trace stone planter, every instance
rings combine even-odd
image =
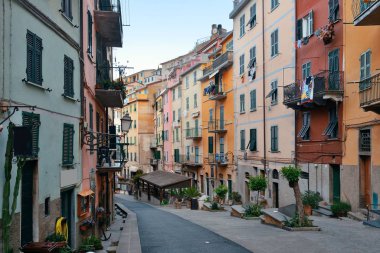
[[[261,218],[259,217],[249,217],[243,216],[242,219],[249,220],[261,220]]]
[[[174,205],[175,209],[181,209],[182,207],[182,202],[176,201],[175,200]]]
[[[290,227],[284,226],[283,229],[285,230],[294,232],[299,231],[321,231],[321,228],[317,226],[309,227]]]

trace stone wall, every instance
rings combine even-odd
[[[55,232],[55,224],[57,217],[61,217],[61,201],[60,199],[57,199],[50,201],[50,215],[46,216],[45,215],[45,210],[44,203],[39,205],[39,239],[40,241],[44,241],[47,236]]]

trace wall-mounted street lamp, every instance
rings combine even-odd
[[[124,132],[128,133],[130,128],[131,128],[132,122],[132,120],[129,114],[130,113],[127,113],[120,119],[121,123],[121,131]]]

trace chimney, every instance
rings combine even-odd
[[[217,26],[218,34],[221,34],[222,32],[222,25],[220,24]]]
[[[216,24],[212,24],[211,35],[211,36],[214,35],[214,30],[217,29],[217,25]]]
[[[233,8],[235,9],[239,3],[239,0],[233,0]]]

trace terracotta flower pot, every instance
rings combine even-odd
[[[312,207],[309,205],[304,205],[304,214],[308,216],[311,216],[312,214]]]

